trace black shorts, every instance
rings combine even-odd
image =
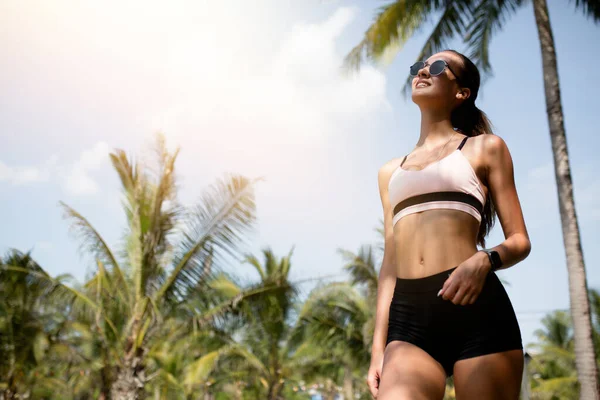
[[[523,349],[520,330],[512,304],[502,284],[496,274],[492,272],[487,276],[483,289],[473,304],[457,305],[437,294],[452,271],[457,267],[419,279],[405,279],[397,278],[393,297],[389,311],[389,321],[386,345],[394,340],[406,341],[416,345],[427,352],[443,366],[447,376],[453,375],[453,365],[458,360],[487,354],[516,349]]]

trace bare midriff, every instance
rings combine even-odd
[[[476,240],[479,227],[479,222],[469,214],[458,210],[436,209],[409,214],[395,223],[394,230],[396,273],[397,277],[405,279],[416,279],[439,273],[456,266],[471,256],[477,251]]]

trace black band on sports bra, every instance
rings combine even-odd
[[[395,215],[403,209],[410,206],[422,203],[437,201],[456,201],[468,204],[476,208],[480,215],[483,213],[483,209],[484,207],[478,199],[472,195],[461,192],[447,191],[445,192],[434,192],[422,194],[410,197],[402,201],[395,206],[393,210],[393,215]]]
[[[406,154],[400,165],[400,167],[403,165],[405,160],[406,160],[407,156]]]

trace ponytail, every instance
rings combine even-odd
[[[467,86],[471,92],[471,96],[455,109],[451,112],[451,120],[453,127],[470,137],[478,136],[482,134],[493,134],[492,129],[492,125],[486,114],[475,105],[480,83],[480,75],[478,70],[474,63],[461,53],[453,50],[448,50],[460,56],[463,61],[463,73],[461,78],[468,82]],[[477,237],[477,243],[483,248],[485,248],[485,237],[488,235],[495,223],[496,211],[491,197],[488,191],[482,215],[482,219]]]
[[[459,129],[469,136],[477,136],[481,134],[493,134],[492,131],[491,124],[486,114],[475,105],[474,99],[469,98],[453,111],[451,115],[451,121],[454,127]]]

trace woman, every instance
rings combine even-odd
[[[385,247],[379,282],[376,318],[371,361],[367,382],[373,396],[379,400],[400,399],[444,399],[446,377],[453,375],[458,400],[518,399],[523,368],[523,350],[519,326],[511,303],[494,270],[511,267],[528,256],[531,248],[514,182],[512,159],[505,142],[492,133],[486,115],[475,106],[481,78],[476,66],[465,56],[455,51],[448,50],[433,55],[425,62],[419,62],[412,66],[412,99],[422,111],[420,137],[413,151],[401,159],[392,159],[379,170],[378,180],[384,213]],[[506,240],[494,247],[485,250],[485,238],[493,224],[497,211]]]

